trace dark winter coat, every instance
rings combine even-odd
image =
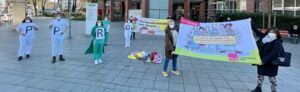
[[[272,62],[273,61],[277,58],[279,54],[282,50],[283,48],[282,44],[282,40],[279,38],[269,43],[262,44],[262,37],[263,39],[266,35],[261,32],[254,27],[252,27],[253,31],[255,32],[258,37],[259,35],[259,41],[258,39],[257,43],[259,50],[259,52],[262,63],[262,65],[258,65],[257,67],[257,71],[259,75],[269,76],[274,77],[272,76],[277,76],[278,72],[278,65],[273,65]]]
[[[300,31],[300,29],[294,30],[296,29],[290,28],[288,31],[290,35],[295,34],[297,34],[299,37]]]
[[[176,27],[172,29],[168,27],[165,32],[165,54],[166,58],[172,59],[171,58],[175,55],[172,55],[172,51],[175,51],[176,46],[174,46],[173,41],[173,37],[171,31],[172,30],[176,30],[179,34],[178,28]]]

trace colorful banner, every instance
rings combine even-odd
[[[136,32],[140,32],[141,34],[156,35],[165,35],[165,30],[168,24],[169,20],[165,19],[158,19],[142,18],[137,18],[137,21],[135,21],[134,26],[135,33]]]
[[[97,15],[98,15],[97,11],[98,7],[97,3],[87,3],[86,6],[86,29],[85,33],[86,35],[90,35],[91,33],[91,29],[92,31],[93,26],[95,26],[97,19]]]
[[[233,62],[241,63],[260,64],[261,61],[260,58],[257,45],[253,35],[251,27],[251,22],[250,24],[251,19],[247,19],[243,20],[227,22],[207,23],[203,23],[195,22],[182,18],[180,24],[179,35],[176,46],[176,51],[175,49],[176,54],[193,57],[205,59],[218,61]]]

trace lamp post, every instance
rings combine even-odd
[[[71,29],[71,0],[68,0],[68,10],[69,24],[69,39],[72,39],[71,32],[72,34]],[[75,1],[75,3],[76,3],[76,2]]]

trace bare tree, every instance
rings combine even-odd
[[[32,1],[34,8],[35,16],[37,16],[37,0],[32,0]]]
[[[48,0],[42,0],[41,2],[42,12],[43,16],[45,13],[45,6]]]
[[[77,4],[77,0],[73,0],[72,11],[72,12],[76,12]]]

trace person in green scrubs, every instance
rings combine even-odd
[[[105,29],[106,29],[105,34],[105,43],[104,41],[105,45],[106,47],[107,45],[107,44],[109,36],[110,27],[111,23],[109,19],[108,21],[108,19],[106,16],[103,22]]]
[[[85,53],[86,54],[92,54],[93,52],[94,60],[95,60],[94,62],[97,66],[100,62],[101,65],[103,63],[102,58],[102,56],[104,51],[105,37],[106,39],[105,32],[106,30],[103,23],[101,22],[103,21],[98,20],[100,21],[97,21],[96,25],[92,28],[91,35],[93,38],[89,47]]]

